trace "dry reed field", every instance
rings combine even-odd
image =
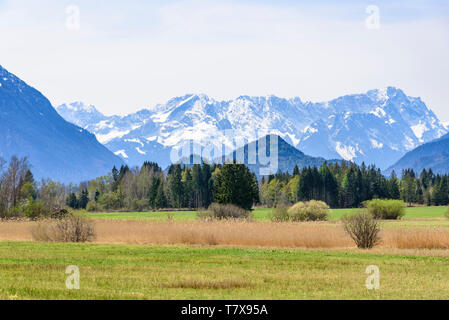
[[[328,249],[347,248],[355,248],[354,243],[344,231],[340,222],[275,223],[271,222],[219,221],[205,222],[201,221],[183,222],[161,222],[126,220],[95,220],[97,234],[96,243],[122,244],[143,244],[166,245],[184,244],[189,245],[271,247]],[[382,243],[377,247],[381,248],[404,249],[449,249],[449,229],[442,227],[420,227],[406,228],[397,227],[393,228],[384,228],[381,232]],[[31,231],[36,222],[16,221],[0,222],[0,240],[32,241]]]

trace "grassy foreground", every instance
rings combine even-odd
[[[449,258],[382,255],[354,252],[333,252],[285,250],[166,246],[69,244],[50,244],[27,242],[0,242],[0,299],[449,299]],[[66,276],[65,271],[68,265],[76,265],[80,268],[81,290],[66,290],[65,285]],[[368,265],[377,265],[380,269],[380,290],[367,290],[365,286],[366,275],[365,271]]]

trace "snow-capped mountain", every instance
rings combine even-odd
[[[56,108],[59,114],[66,120],[81,127],[84,127],[86,123],[99,123],[107,118],[101,113],[92,105],[86,105],[82,102],[74,102],[70,104],[65,104],[61,105]]]
[[[163,165],[170,163],[169,155],[172,148],[180,148],[187,139],[198,141],[203,145],[210,143],[217,145],[223,144],[229,148],[239,148],[235,138],[250,142],[269,134],[276,134],[308,155],[330,159],[337,158],[357,162],[374,163],[382,168],[386,168],[407,152],[424,143],[440,137],[448,131],[435,115],[420,99],[407,96],[402,90],[392,87],[382,89],[372,90],[364,94],[347,95],[328,102],[304,102],[299,98],[284,99],[273,96],[261,97],[242,96],[230,101],[217,101],[203,94],[191,94],[171,99],[165,104],[156,106],[150,110],[143,110],[131,115],[107,117],[100,120],[94,111],[91,117],[86,117],[82,107],[82,116],[77,117],[76,112],[71,112],[69,120],[75,117],[82,127],[94,133],[101,142],[131,165],[141,164],[143,160],[159,161]],[[59,110],[64,117],[65,112]]]
[[[0,66],[0,157],[9,160],[11,156],[28,157],[34,174],[37,179],[44,178],[49,178],[62,182],[77,182],[94,178],[108,173],[114,165],[119,166],[124,164],[121,158],[115,155],[97,140],[93,134],[63,119],[54,109],[48,99],[35,89],[29,86],[23,81]]]

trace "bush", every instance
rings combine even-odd
[[[370,214],[376,219],[399,219],[403,217],[405,213],[405,208],[404,210],[405,203],[401,200],[390,200],[372,199],[374,200],[366,201],[364,204]]]
[[[197,216],[202,219],[209,219],[207,218],[216,219],[239,219],[243,218],[245,219],[249,218],[249,211],[243,209],[234,205],[230,204],[222,205],[223,204],[212,203],[206,211],[202,210],[197,212]]]
[[[372,248],[381,241],[379,235],[380,229],[377,220],[368,212],[363,211],[352,215],[343,217],[344,229],[354,241],[358,248],[367,249]]]
[[[272,214],[271,219],[274,222],[286,222],[290,220],[290,218],[288,212],[288,208],[284,207],[278,207],[274,209]]]
[[[326,203],[321,201],[312,200],[307,202],[299,202],[292,206],[288,211],[289,218],[293,221],[327,221],[329,212],[329,207]]]
[[[141,212],[145,211],[149,206],[148,201],[149,200],[142,199],[140,200],[136,198],[129,200],[128,203],[127,208],[132,211]]]
[[[87,205],[86,207],[86,211],[91,212],[99,212],[104,211],[103,207],[101,205],[94,201],[90,201]]]
[[[93,222],[83,215],[77,214],[70,214],[66,217],[42,221],[32,229],[32,236],[34,240],[48,242],[89,242],[94,240],[96,236],[95,229]]]
[[[45,208],[41,201],[35,201],[31,198],[29,199],[28,199],[27,203],[24,207],[24,212],[26,217],[30,219],[34,219],[41,218],[48,216],[50,212],[49,212],[48,208]]]
[[[119,192],[112,192],[101,195],[98,202],[106,209],[109,210],[121,209],[122,203]]]

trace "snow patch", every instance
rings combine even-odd
[[[158,136],[154,136],[146,138],[147,141],[156,141],[158,138]]]
[[[449,121],[445,122],[442,122],[443,127],[447,130],[449,130]]]
[[[356,156],[356,151],[354,147],[352,146],[348,146],[342,145],[342,143],[341,142],[337,142],[336,145],[336,150],[339,155],[344,159],[348,161],[352,161]]]
[[[123,141],[128,142],[133,142],[141,145],[141,147],[144,147],[144,144],[138,139],[126,139]]]
[[[381,101],[384,101],[388,99],[387,90],[387,88],[381,88],[380,90],[379,88],[377,95],[377,99]]]
[[[396,123],[396,119],[395,121],[394,119],[390,117],[388,121],[385,121],[386,124],[391,124],[389,125]]]
[[[312,134],[317,132],[319,131],[315,128],[308,126],[304,128],[303,132],[306,133]]]
[[[378,106],[375,110],[370,112],[372,114],[378,117],[379,118],[385,117],[386,116],[386,112],[381,108],[379,107]]]
[[[116,138],[120,138],[129,133],[131,130],[122,131],[116,130],[112,130],[106,134],[96,134],[97,139],[100,143],[105,144]]]
[[[382,145],[384,144],[374,139],[370,139],[371,145],[374,148],[378,149],[382,149],[384,145]]]
[[[119,155],[123,157],[124,158],[128,159],[128,157],[125,151],[126,150],[118,150],[120,151],[114,152],[115,155]]]
[[[420,121],[419,124],[416,125],[411,127],[411,128],[415,135],[418,139],[422,139],[424,132],[426,132],[428,130],[427,126]]]

